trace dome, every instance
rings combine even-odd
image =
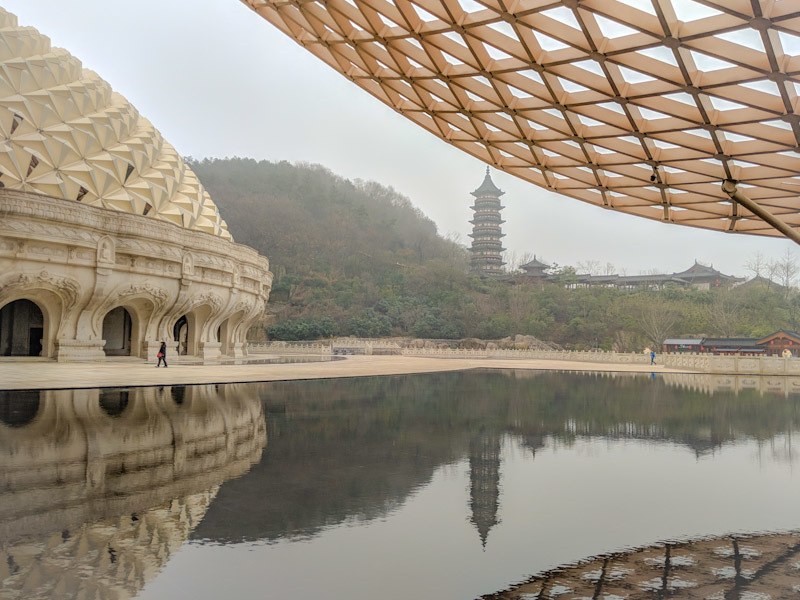
[[[49,39],[32,27],[20,27],[15,16],[0,8],[0,183],[0,187],[34,193],[170,222],[189,229],[213,234],[227,239],[231,237],[217,207],[198,179],[171,144],[122,96],[112,91],[109,85],[95,73],[82,67],[80,61],[62,49],[51,47]]]

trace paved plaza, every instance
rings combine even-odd
[[[277,364],[257,364],[194,365],[175,363],[168,368],[155,369],[153,364],[127,360],[86,363],[59,363],[51,361],[0,361],[0,389],[73,388],[250,382],[392,375],[439,372],[481,368],[504,369],[559,370],[596,372],[643,372],[678,373],[687,371],[660,366],[572,362],[555,360],[520,360],[437,358],[397,356],[354,356],[336,361]]]

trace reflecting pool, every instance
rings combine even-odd
[[[800,379],[689,375],[575,374],[509,370],[293,382],[90,390],[0,392],[0,598],[232,598],[366,599],[575,598],[800,598],[800,475],[794,470],[798,452],[793,445],[800,423]]]

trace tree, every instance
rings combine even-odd
[[[664,341],[673,334],[680,318],[680,313],[672,303],[652,294],[646,294],[639,297],[633,308],[633,312],[637,327],[647,340],[659,349]]]
[[[708,306],[708,320],[714,333],[721,336],[727,337],[735,335],[741,322],[741,312],[739,303],[731,290],[719,290],[714,295],[711,302]]]
[[[796,258],[788,246],[785,253],[774,262],[774,271],[780,284],[787,290],[792,287],[797,277],[799,270]]]
[[[595,260],[591,260],[583,261],[577,263],[576,269],[579,274],[597,275],[601,274],[603,268],[602,264],[599,260]]]
[[[533,254],[530,252],[525,252],[519,255],[514,251],[507,251],[503,253],[503,259],[506,264],[506,271],[510,273],[519,271],[521,266],[529,262],[533,259]]]
[[[745,264],[745,268],[754,278],[763,276],[767,269],[767,261],[763,254],[759,251],[750,258]]]

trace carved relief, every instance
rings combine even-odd
[[[164,306],[169,296],[167,291],[159,287],[146,283],[133,284],[109,294],[109,296],[96,310],[92,321],[92,325],[95,335],[100,335],[102,322],[108,312],[117,306],[121,306],[135,299],[145,299],[149,301],[153,304],[153,312],[159,312]]]
[[[182,263],[182,267],[183,277],[188,277],[194,275],[194,261],[193,257],[191,253],[186,253],[183,257]]]
[[[64,302],[64,307],[68,308],[72,306],[80,295],[81,289],[79,282],[73,278],[55,276],[46,270],[43,270],[38,273],[24,273],[16,276],[12,276],[9,281],[0,286],[0,298],[9,296],[11,291],[28,290],[34,291],[43,288],[56,293],[61,297]]]
[[[221,297],[214,293],[205,293],[197,296],[192,300],[191,305],[194,308],[204,305],[208,305],[212,307],[215,312],[217,312],[222,308],[223,302]]]
[[[102,335],[102,318],[116,306],[124,305],[137,312],[140,325],[137,329],[139,337],[152,335],[154,322],[168,322],[202,306],[212,322],[220,322],[239,312],[242,319],[249,319],[263,309],[262,281],[271,281],[266,260],[251,249],[220,238],[200,234],[166,223],[159,223],[141,216],[118,213],[111,216],[103,209],[23,192],[0,189],[0,302],[28,298],[52,309],[50,341],[58,360],[95,360],[103,354],[96,342]],[[130,283],[133,264],[147,274],[140,282]],[[241,342],[241,323],[226,333]],[[94,288],[99,279],[95,266],[105,267],[101,287]],[[232,281],[239,292],[232,297]],[[119,237],[119,231],[129,232],[129,237]],[[179,281],[191,272],[188,282]],[[176,301],[182,282],[184,290]],[[134,345],[147,340],[139,338]],[[46,259],[47,269],[41,268]]]
[[[115,263],[115,244],[113,239],[109,236],[104,236],[99,240],[97,248],[97,263],[106,265]]]

